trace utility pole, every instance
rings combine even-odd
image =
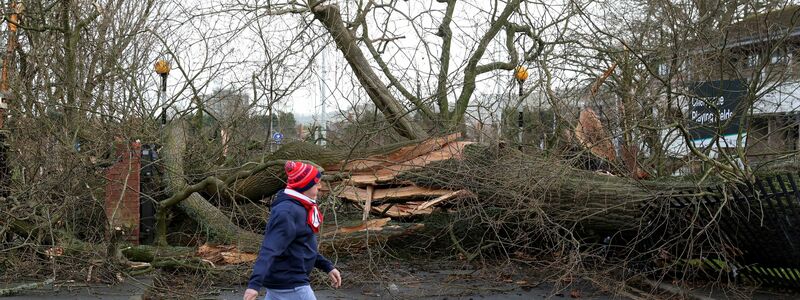
[[[518,109],[518,129],[519,127],[518,136],[519,150],[522,151],[524,123],[523,100],[523,82],[519,80],[518,84],[519,88],[518,95],[519,102]]]
[[[497,94],[498,101],[499,119],[496,123],[496,130],[495,134],[496,142],[500,142],[503,138],[503,134],[502,130],[506,123],[506,120],[504,110],[509,106],[508,103],[510,103],[510,94],[507,101],[506,99],[504,90],[502,94]]]
[[[489,138],[497,145],[502,139],[503,115],[503,111],[507,106],[507,101],[504,106],[504,96],[505,92],[501,90],[501,84],[504,83],[500,76],[494,76],[494,88],[492,94],[493,99],[488,100],[493,104],[489,108],[489,115],[493,127],[489,128],[492,130],[493,138],[490,134]],[[495,51],[493,51],[494,55],[494,61],[501,61],[501,51],[497,51],[500,45],[499,42],[494,42],[493,45]],[[495,101],[497,101],[496,103],[497,107],[494,109]],[[500,112],[497,117],[498,111]],[[499,120],[496,119],[499,117]]]
[[[273,96],[274,92],[272,88],[272,80],[270,80],[270,86],[269,95],[267,96],[268,114],[269,121],[268,128],[268,135],[267,139],[269,142],[269,150],[271,154],[274,150],[273,149],[273,145],[275,141],[271,139],[274,133],[274,129],[273,100]]]
[[[321,60],[320,67],[321,74],[320,75],[320,84],[319,82],[320,90],[321,109],[320,116],[320,136],[319,134],[320,145],[326,145],[327,122],[326,109],[327,87],[326,83],[327,77],[326,52],[324,47],[320,53]]]

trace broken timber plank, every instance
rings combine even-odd
[[[434,211],[432,207],[428,207],[421,209],[419,207],[426,202],[420,201],[408,201],[410,202],[402,203],[383,204],[381,205],[373,206],[371,211],[376,214],[382,214],[388,217],[397,218],[409,217],[419,215],[425,215],[430,214]]]
[[[452,142],[435,151],[430,152],[404,162],[389,165],[374,171],[363,171],[351,175],[349,182],[358,186],[372,185],[392,182],[398,174],[406,171],[426,166],[431,163],[451,159],[461,159],[463,152],[465,146],[473,143],[471,142]]]
[[[348,171],[355,172],[373,170],[378,170],[384,166],[408,160],[442,148],[443,146],[460,138],[460,133],[455,133],[442,137],[428,140],[419,144],[410,145],[388,154],[372,156],[368,158],[351,161],[344,165],[343,170]]]
[[[247,263],[253,263],[257,258],[257,254],[244,252],[240,251],[236,246],[230,245],[211,245],[206,243],[199,247],[196,252],[196,256],[200,257],[217,265],[227,265]]]
[[[416,208],[418,210],[423,210],[433,206],[444,201],[448,201],[467,196],[471,195],[470,191],[463,190],[459,190],[439,197],[425,202]]]
[[[382,230],[385,225],[387,225],[391,218],[383,218],[379,219],[374,219],[363,222],[357,225],[353,226],[342,227],[335,230],[328,231],[321,234],[321,237],[329,237],[339,235],[344,235],[349,234],[360,231],[378,231]]]
[[[407,186],[396,188],[380,189],[375,191],[374,194],[373,200],[378,199],[384,201],[394,199],[404,199],[424,197],[438,197],[451,192],[450,190],[425,188],[413,186]]]
[[[371,212],[377,215],[399,218],[406,217],[431,214],[433,211],[433,206],[443,202],[469,196],[472,194],[465,190],[460,190],[458,191],[454,191],[431,200],[425,201],[411,201],[403,203],[390,203],[372,206],[371,208]]]
[[[408,186],[393,188],[376,189],[372,194],[371,200],[369,191],[367,189],[350,186],[344,186],[343,188],[337,196],[346,200],[358,203],[365,203],[369,198],[371,202],[381,201],[380,202],[407,200],[423,198],[438,197],[445,195],[452,192],[451,190],[425,188],[413,186]]]

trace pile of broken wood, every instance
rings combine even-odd
[[[472,142],[458,141],[460,134],[456,133],[400,148],[393,152],[350,161],[345,161],[325,168],[328,173],[333,171],[345,174],[343,181],[331,182],[322,190],[354,204],[364,209],[363,219],[367,219],[369,213],[382,217],[401,218],[430,214],[438,207],[442,207],[457,200],[472,196],[469,191],[463,190],[457,190],[435,189],[420,187],[411,182],[399,180],[398,177],[402,172],[425,167],[434,162],[450,159],[458,159],[462,158],[464,147]]]

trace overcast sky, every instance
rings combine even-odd
[[[265,83],[270,83],[264,70],[268,57],[281,57],[285,60],[274,71],[280,78],[274,85],[285,87],[298,76],[293,87],[297,89],[279,102],[277,109],[289,110],[298,115],[318,115],[321,109],[320,84],[324,81],[328,97],[325,108],[330,117],[369,100],[341,54],[330,41],[330,36],[309,13],[259,17],[249,12],[242,12],[240,0],[199,1],[194,0],[186,2],[172,2],[173,15],[185,15],[166,22],[176,31],[170,34],[169,48],[178,58],[170,58],[174,64],[179,63],[186,74],[174,72],[170,76],[170,94],[185,106],[191,94],[190,78],[200,94],[207,94],[218,88],[232,88],[252,97],[251,75],[257,71]],[[400,38],[387,45],[382,55],[408,90],[417,91],[416,83],[419,78],[422,97],[430,96],[435,88],[438,65],[430,63],[438,59],[441,38],[435,35],[447,4],[424,0],[396,1],[396,11],[377,10],[367,18],[371,39],[383,37],[382,28]],[[477,40],[487,29],[495,1],[458,1],[451,27],[453,35],[450,75],[457,83],[461,75],[460,67],[477,44]],[[558,0],[545,4],[522,4],[527,16],[513,15],[512,20],[519,23],[533,23],[536,30],[559,18],[565,9]],[[479,77],[473,101],[478,101],[481,94],[516,94],[510,71],[497,71],[484,74]],[[494,60],[507,60],[509,56],[504,47],[505,37],[501,32],[489,47],[481,62],[485,63]],[[256,90],[261,99],[255,113],[266,113],[265,90],[258,83]],[[354,14],[355,1],[330,1],[339,3],[344,14]],[[546,40],[557,37],[561,26],[553,26],[543,33]],[[531,75],[530,84],[534,84],[538,78],[539,72],[534,64],[530,61]],[[324,54],[327,66],[325,81],[321,80],[321,58]],[[522,45],[531,45],[526,37],[520,37],[517,44],[522,52]],[[449,95],[451,102],[455,99],[460,88],[456,87]],[[262,4],[263,0],[248,0],[249,5]],[[369,52],[362,46],[363,53],[372,61]],[[375,69],[384,82],[389,83],[379,70]],[[426,49],[423,41],[427,41],[430,53]],[[499,1],[500,9],[505,5],[503,1]],[[302,70],[309,65],[313,70]]]

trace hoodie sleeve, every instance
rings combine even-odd
[[[277,256],[283,253],[296,236],[296,226],[291,217],[291,212],[286,210],[274,210],[268,221],[266,232],[256,261],[249,281],[248,288],[260,291],[262,284],[267,272]]]
[[[328,273],[334,269],[334,267],[332,263],[321,254],[317,253],[316,261],[315,263],[315,267],[321,270],[326,273]]]

